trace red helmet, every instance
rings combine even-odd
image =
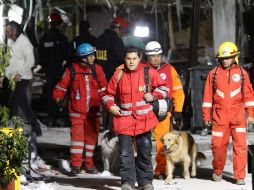
[[[110,26],[112,27],[110,28],[119,28],[126,29],[127,28],[127,24],[124,19],[120,17],[115,17],[117,18],[113,19]]]
[[[49,23],[54,23],[59,24],[63,22],[61,15],[57,13],[53,13],[48,17]]]

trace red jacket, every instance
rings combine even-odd
[[[244,111],[242,108],[246,109],[248,116],[253,117],[253,111],[254,103],[253,90],[247,72],[242,68],[244,79],[244,83],[242,81],[242,76],[240,68],[238,65],[233,65],[228,71],[219,66],[217,72],[215,79],[215,88],[213,88],[213,77],[215,70],[215,68],[210,71],[207,79],[204,93],[202,109],[203,109],[203,121],[211,121],[211,109],[213,108],[214,113],[213,114],[213,118],[217,121],[225,122],[228,121],[234,121],[238,118],[244,116]],[[241,88],[242,84],[244,84],[243,89],[243,94]],[[245,98],[242,100],[243,96]]]
[[[99,65],[95,64],[96,80],[93,75],[90,67],[86,67],[78,63],[73,63],[73,65],[75,72],[74,78],[71,85],[70,83],[71,73],[68,67],[66,68],[64,73],[61,79],[56,86],[53,91],[53,96],[52,94],[53,99],[62,99],[64,98],[68,88],[70,86],[70,93],[68,101],[68,110],[70,113],[82,113],[84,114],[88,112],[91,107],[96,106],[101,106],[100,97],[104,92],[106,88],[107,83],[102,67]]]
[[[124,68],[120,80],[119,77],[119,69],[122,68],[117,69],[109,82],[106,90],[105,95],[102,99],[105,106],[108,111],[112,105],[116,104],[115,97],[117,97],[118,105],[121,109],[122,116],[113,118],[113,128],[115,132],[119,134],[123,134],[132,136],[144,133],[153,129],[158,122],[158,121],[153,111],[151,104],[145,102],[143,98],[145,88],[144,74],[143,65],[139,65],[135,71],[129,71]],[[153,95],[159,99],[166,97],[169,91],[168,84],[162,80],[158,73],[154,69],[149,69],[150,84],[150,88]]]

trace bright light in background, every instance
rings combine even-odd
[[[8,15],[9,21],[14,21],[20,24],[21,24],[22,20],[23,12],[23,8],[20,7],[20,6],[13,4],[10,6],[9,12],[8,10]]]
[[[3,20],[3,12],[4,6],[2,3],[0,6],[0,43],[3,43],[4,39],[3,41],[4,35]]]
[[[148,37],[149,35],[149,27],[145,26],[136,26],[134,30],[134,36],[139,37]]]

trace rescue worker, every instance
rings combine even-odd
[[[105,30],[103,34],[97,38],[96,43],[96,50],[97,48],[96,55],[97,63],[101,65],[103,69],[106,76],[107,81],[109,81],[113,74],[116,68],[121,65],[124,61],[124,54],[125,48],[121,38],[127,26],[127,25],[124,19],[120,17],[115,17],[117,18],[113,19],[110,25],[110,28]],[[103,118],[103,122],[101,130],[110,129],[111,129],[112,125],[112,116],[110,113],[106,113],[104,109]]]
[[[71,63],[71,60],[75,58],[75,56],[76,50],[79,45],[84,43],[88,43],[92,45],[93,46],[95,46],[96,38],[95,36],[91,35],[91,31],[92,29],[90,24],[89,21],[85,20],[86,21],[82,20],[80,23],[79,28],[79,36],[76,37],[71,41],[68,55],[68,59]]]
[[[100,65],[94,63],[95,57],[95,50],[89,43],[84,43],[79,46],[76,53],[79,58],[79,62],[73,63],[65,69],[64,73],[61,79],[55,87],[53,93],[53,97],[59,105],[66,95],[67,90],[69,89],[68,109],[71,125],[70,136],[71,134],[71,144],[70,148],[71,158],[71,164],[72,170],[69,175],[79,174],[82,164],[82,156],[84,151],[86,156],[85,161],[86,172],[94,174],[99,172],[98,171],[95,166],[93,159],[94,152],[97,141],[100,123],[100,110],[101,108],[100,97],[105,90],[107,82],[103,70]]]
[[[171,65],[162,61],[162,49],[160,44],[156,41],[152,41],[147,43],[145,47],[145,54],[147,58],[147,64],[151,67],[155,69],[160,74],[161,78],[167,82],[171,90],[169,93],[169,96],[172,97],[174,106],[173,107],[173,120],[179,125],[181,124],[182,116],[182,109],[184,102],[184,97],[185,99],[183,88],[181,83],[180,78],[175,68]],[[155,174],[156,177],[161,178],[165,176],[166,170],[166,160],[162,144],[160,140],[161,136],[166,132],[171,131],[170,120],[172,116],[171,112],[168,112],[167,117],[162,121],[158,123],[154,129],[154,135],[156,142],[156,155],[155,159],[156,163]]]
[[[63,21],[59,13],[54,13],[49,16],[50,29],[48,33],[44,34],[40,40],[39,48],[38,49],[39,51],[40,63],[45,73],[46,79],[47,104],[48,120],[48,127],[56,127],[59,123],[59,119],[62,113],[59,112],[58,107],[54,101],[51,96],[53,90],[55,86],[60,79],[63,73],[63,64],[67,57],[68,49],[68,41],[66,36],[62,32],[64,25]]]
[[[252,86],[249,80],[248,73],[239,65],[238,56],[239,52],[237,46],[232,42],[224,42],[219,47],[217,56],[218,60],[218,66],[217,66],[209,72],[205,87],[202,107],[204,124],[208,126],[212,125],[212,130],[211,147],[214,158],[212,163],[213,165],[213,181],[221,181],[223,169],[225,165],[227,154],[227,148],[229,141],[230,134],[232,135],[233,149],[233,163],[234,177],[236,180],[236,184],[241,185],[245,185],[246,165],[247,148],[246,141],[246,121],[245,110],[247,114],[247,124],[253,120],[253,112],[254,102]],[[212,111],[212,117],[210,116]]]
[[[124,29],[126,29],[127,25],[124,19],[120,17],[116,17],[111,23],[110,25],[110,29],[106,29],[102,35],[97,38],[96,43],[96,50],[97,48],[96,55],[97,63],[101,65],[102,66],[108,81],[112,76],[116,68],[122,64],[124,60],[124,45],[122,41],[121,36],[123,35]]]
[[[113,131],[118,134],[120,149],[120,162],[121,190],[131,190],[135,189],[135,181],[137,181],[139,188],[145,190],[153,190],[152,180],[153,178],[153,170],[151,158],[151,150],[152,146],[151,141],[151,131],[158,122],[157,118],[153,111],[153,107],[148,103],[158,99],[166,98],[169,91],[167,83],[163,81],[157,72],[153,69],[149,69],[150,84],[148,93],[145,93],[145,86],[144,66],[140,62],[140,53],[138,48],[130,46],[126,48],[125,60],[125,64],[117,69],[108,84],[106,92],[102,99],[103,103],[105,104],[106,110],[108,110],[114,115],[113,120]],[[134,158],[133,141],[135,139],[137,150],[137,155],[136,159]],[[118,103],[115,102],[115,96],[118,101]]]

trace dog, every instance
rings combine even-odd
[[[117,174],[119,171],[120,164],[119,153],[119,143],[118,138],[114,132],[112,131],[107,130],[103,132],[101,140],[101,145],[102,159],[104,167],[104,172],[103,170],[102,175],[111,175],[111,173]]]
[[[197,159],[205,159],[205,155],[203,153],[199,152],[198,151],[197,144],[196,144],[194,139],[189,133],[185,132],[166,132],[160,139],[163,145],[164,150],[166,157],[166,176],[165,183],[169,185],[172,181],[174,168],[174,164],[179,163],[181,163],[183,167],[183,177],[186,179],[190,178],[190,174],[189,170],[190,164],[191,166],[191,177],[195,177],[196,175],[196,163]]]

